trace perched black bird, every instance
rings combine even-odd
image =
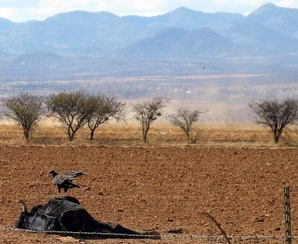
[[[59,174],[53,170],[51,170],[47,173],[53,175],[53,178],[52,183],[58,187],[58,195],[60,196],[61,189],[64,189],[64,196],[68,190],[68,189],[73,188],[79,188],[83,186],[75,184],[71,181],[75,180],[76,176],[80,176],[86,173],[81,172],[71,171],[70,171],[65,174]]]

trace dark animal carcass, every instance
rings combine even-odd
[[[15,226],[18,229],[25,229],[40,232],[45,232],[64,235],[72,236],[76,238],[94,239],[95,238],[141,238],[160,239],[160,235],[156,232],[150,232],[142,233],[128,229],[118,224],[100,222],[96,220],[81,206],[76,198],[71,197],[58,197],[50,199],[45,205],[39,205],[32,208],[32,211],[28,212],[26,204],[22,201],[24,208],[21,214],[17,219]]]

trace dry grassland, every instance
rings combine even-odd
[[[79,130],[76,134],[73,142],[69,142],[67,132],[67,127],[59,124],[46,122],[48,123],[41,123],[35,131],[29,144],[46,145],[65,145],[69,144],[86,145],[100,144],[121,145],[137,145],[142,144],[142,140],[141,127],[137,124],[113,124],[101,126],[95,131],[95,135],[93,141],[89,141],[90,129],[86,127]],[[273,141],[273,136],[269,129],[263,126],[254,124],[200,124],[199,137],[196,144],[201,145],[230,146],[239,146],[268,147],[277,146]],[[148,144],[155,145],[173,145],[188,144],[186,136],[180,128],[167,124],[161,124],[155,123],[150,129],[148,135]],[[22,129],[20,126],[14,124],[0,123],[0,144],[5,145],[25,144]],[[296,127],[291,127],[285,130],[280,141],[279,146],[297,146],[298,136]]]

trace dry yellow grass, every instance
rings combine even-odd
[[[79,130],[76,134],[74,142],[69,142],[66,127],[55,122],[50,123],[41,123],[35,131],[29,144],[54,145],[61,145],[69,144],[80,145],[84,144],[89,145],[99,144],[122,145],[142,145],[142,138],[141,129],[138,124],[110,124],[99,127],[96,131],[93,141],[89,141],[90,130],[86,127]],[[266,146],[270,147],[278,145],[273,143],[273,137],[269,129],[263,126],[254,124],[201,124],[199,136],[196,145],[231,146]],[[148,135],[148,144],[153,145],[161,145],[188,144],[186,136],[180,128],[167,124],[161,124],[155,123],[150,129]],[[5,145],[11,145],[26,144],[21,127],[12,123],[8,124],[0,123],[0,144]],[[278,146],[297,146],[298,135],[295,127],[289,127],[283,134]]]

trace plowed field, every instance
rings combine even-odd
[[[51,184],[51,177],[47,173],[51,168],[59,172],[64,172],[70,169],[86,171],[88,175],[77,179],[76,182],[87,186],[81,189],[70,189],[69,195],[77,198],[83,207],[96,219],[106,222],[117,223],[137,231],[150,230],[158,231],[162,236],[162,240],[86,240],[85,243],[228,243],[224,238],[216,239],[207,236],[223,235],[217,225],[211,220],[210,215],[217,221],[228,236],[233,236],[230,243],[284,243],[286,239],[276,238],[284,235],[284,203],[283,192],[284,186],[290,186],[291,193],[292,227],[292,235],[298,235],[298,191],[297,186],[298,162],[298,149],[270,148],[193,146],[98,146],[94,145],[86,146],[65,145],[61,146],[0,146],[0,204],[0,243],[76,243],[76,239],[44,234],[11,231],[15,222],[22,209],[19,199],[23,199],[30,209],[34,206],[45,203],[51,198],[57,195],[57,188]],[[247,236],[255,236],[256,238],[247,239]],[[182,233],[172,234],[174,230]]]

